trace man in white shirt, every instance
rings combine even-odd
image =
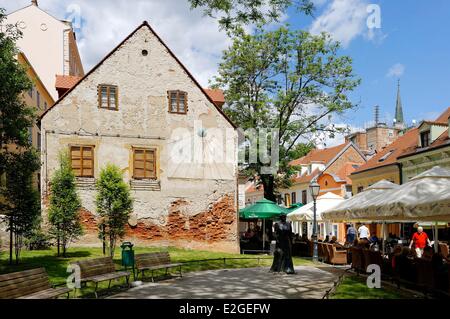
[[[363,239],[369,240],[370,235],[369,228],[364,225],[366,224],[362,224],[358,229],[359,238],[360,240]]]

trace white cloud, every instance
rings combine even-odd
[[[318,18],[314,20],[310,28],[310,32],[314,34],[318,34],[322,32],[326,32],[330,34],[335,41],[339,41],[345,49],[352,41],[359,36],[363,36],[367,40],[380,44],[386,37],[386,35],[382,33],[381,29],[370,29],[367,25],[367,21],[369,14],[367,11],[369,3],[365,0],[331,0],[331,1]],[[319,3],[323,3],[323,1],[319,1]]]
[[[142,0],[129,1],[125,0],[98,0],[94,1],[88,0],[40,0],[38,5],[43,9],[61,20],[67,18],[71,12],[66,12],[70,5],[78,5],[81,11],[82,27],[77,33],[78,44],[86,72],[97,63],[139,25],[146,19],[154,29],[179,58],[200,82],[204,86],[208,85],[208,81],[217,71],[217,64],[220,59],[222,51],[228,47],[230,41],[225,32],[221,32],[215,19],[203,16],[202,10],[191,10],[187,0],[154,0],[150,1]],[[29,0],[12,1],[8,0],[0,0],[0,7],[5,7],[9,12],[30,4]]]
[[[406,68],[403,64],[399,63],[396,63],[389,69],[386,75],[388,77],[393,77],[397,78],[401,77],[404,73]]]

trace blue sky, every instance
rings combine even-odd
[[[307,29],[315,32],[328,31],[338,40],[342,41],[344,46],[341,53],[352,56],[356,73],[362,78],[362,85],[351,95],[353,100],[362,103],[357,111],[346,114],[344,118],[334,120],[339,123],[348,123],[355,127],[362,127],[373,118],[373,105],[380,105],[382,117],[391,122],[394,114],[397,83],[397,77],[401,77],[401,91],[406,121],[434,119],[446,108],[450,106],[450,0],[312,0],[318,5],[314,18],[304,16],[290,8],[284,22],[289,22],[293,27]],[[88,70],[94,65],[144,20],[148,20],[153,27],[201,83],[206,86],[210,78],[215,75],[222,51],[230,44],[225,32],[220,32],[216,20],[203,16],[201,10],[190,10],[188,0],[39,0],[39,6],[60,19],[74,16],[74,6],[79,8],[82,27],[77,33],[78,42],[85,69]],[[378,4],[381,10],[381,29],[369,30],[366,24],[368,14],[366,10],[369,4]],[[30,4],[30,0],[0,0],[0,7],[5,7],[9,12]],[[394,67],[396,76],[388,76],[389,71]]]
[[[395,113],[397,78],[401,78],[401,94],[406,121],[436,118],[443,110],[450,106],[450,0],[433,0],[429,1],[413,0],[394,0],[375,1],[371,0],[370,4],[378,4],[381,9],[381,29],[377,30],[374,39],[370,39],[365,35],[368,31],[366,26],[358,32],[341,52],[352,57],[354,61],[355,72],[362,78],[362,85],[351,95],[355,101],[361,100],[361,105],[358,112],[346,115],[346,119],[355,126],[362,126],[365,122],[373,120],[373,105],[380,105],[381,114],[391,121]],[[335,19],[338,26],[340,21],[348,22],[337,10],[329,11],[334,1],[318,1],[325,4],[318,6],[317,17],[328,13],[328,24],[332,24],[331,20]],[[288,22],[297,28],[310,28],[312,22],[290,9]],[[397,76],[388,76],[389,70],[396,64],[403,66],[404,71],[397,70]],[[369,2],[352,0],[347,2],[351,4]],[[336,38],[343,37],[339,33],[346,30],[339,30]],[[329,31],[334,31],[335,27],[331,26]]]

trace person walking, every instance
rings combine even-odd
[[[429,239],[427,234],[424,232],[422,227],[418,227],[416,232],[414,233],[411,241],[409,247],[411,249],[414,243],[416,255],[418,258],[422,258],[424,250],[424,249],[427,245],[431,247],[431,243]]]
[[[370,232],[368,227],[364,224],[362,224],[358,229],[359,239],[361,240],[365,240],[369,241],[370,236]]]
[[[357,232],[353,224],[350,224],[347,230],[347,235],[346,242],[352,244],[356,238],[356,234]]]

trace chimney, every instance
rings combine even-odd
[[[31,1],[32,5],[38,6],[38,1],[37,0],[33,0]]]

